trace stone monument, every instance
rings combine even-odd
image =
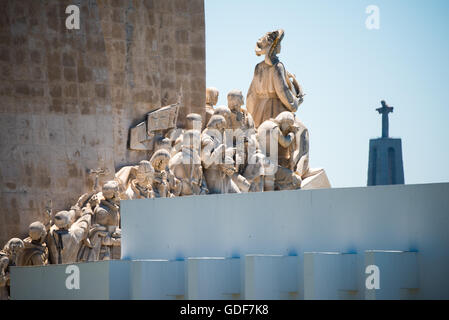
[[[381,138],[373,139],[370,140],[368,175],[368,186],[400,184],[404,184],[404,175],[402,153],[402,146],[401,139],[389,137],[389,121],[388,114],[393,112],[393,107],[390,107],[383,99],[381,102],[382,107],[375,110],[382,115],[382,134]]]
[[[6,17],[3,35],[13,45],[3,48],[3,77],[0,81],[3,97],[1,115],[1,166],[2,190],[1,241],[6,244],[2,253],[0,286],[9,292],[9,268],[15,266],[45,266],[120,259],[122,238],[120,200],[152,199],[227,193],[240,193],[305,189],[331,188],[324,169],[309,169],[309,132],[295,114],[304,97],[302,88],[276,57],[285,31],[279,30],[268,33],[257,42],[256,55],[265,54],[265,60],[257,65],[255,76],[249,90],[246,109],[242,92],[238,89],[228,92],[228,106],[216,106],[219,89],[204,86],[204,6],[202,1],[158,1],[138,2],[81,1],[80,9],[85,18],[79,30],[66,30],[62,23],[66,1],[49,1],[46,5],[33,1],[18,2],[6,1],[1,4]],[[44,23],[32,20],[23,25],[21,12],[45,15]],[[143,33],[133,32],[134,28],[144,28]],[[22,231],[28,222],[28,236]],[[39,29],[44,37],[39,37],[35,28]],[[8,71],[11,64],[18,68]]]

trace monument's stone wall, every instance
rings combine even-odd
[[[203,0],[97,0],[48,0],[44,1],[26,0],[1,0],[0,5],[0,205],[0,246],[13,236],[24,237],[29,224],[42,217],[47,199],[52,199],[54,211],[65,209],[74,203],[79,196],[93,186],[93,178],[86,170],[101,167],[110,171],[102,180],[112,177],[115,168],[147,158],[146,152],[128,151],[128,129],[143,119],[145,113],[177,101],[181,91],[183,105],[178,119],[182,120],[188,112],[202,113],[205,105],[205,37]],[[68,30],[65,25],[66,7],[72,3],[80,7],[80,30]]]

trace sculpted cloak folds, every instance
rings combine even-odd
[[[284,34],[283,30],[278,30],[267,34],[258,40],[256,47],[256,54],[259,55],[265,54],[265,60],[256,65],[253,79],[247,94],[247,109],[252,116],[257,128],[262,122],[271,118],[276,118],[280,113],[285,111],[296,112],[303,99],[304,95],[300,86],[293,75],[286,71],[285,67],[277,58],[276,53],[280,52],[280,43]]]

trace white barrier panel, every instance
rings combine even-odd
[[[370,250],[365,252],[365,268],[367,275],[365,286],[365,299],[371,300],[372,299],[410,299],[417,298],[419,292],[418,269],[418,252],[391,251],[383,250]]]
[[[246,255],[244,263],[244,296],[246,300],[263,299],[267,299],[271,300],[280,299],[298,299],[299,283],[298,277],[299,269],[299,257],[295,256],[267,255],[262,255],[256,254],[254,255]]]
[[[48,300],[62,299],[67,300],[88,300],[99,299],[103,300],[116,299],[129,299],[129,261],[110,260],[112,261],[102,261],[61,265],[34,266],[28,267],[11,267],[11,298],[15,300],[33,299]]]
[[[185,291],[185,261],[151,260],[139,260],[135,261],[130,261],[130,298],[139,300],[146,299],[158,299],[162,300],[169,299],[184,299]]]
[[[419,298],[449,299],[449,278],[446,273],[449,268],[449,183],[419,185],[399,185],[334,189],[281,191],[256,193],[212,195],[121,201],[122,233],[122,259],[165,259],[172,260],[193,257],[243,257],[247,254],[292,255],[302,256],[304,252],[357,252],[357,280],[358,288],[357,299],[363,299],[365,277],[363,252],[370,249],[412,251],[419,249]]]
[[[357,282],[357,258],[356,254],[347,254],[335,252],[314,252],[310,253],[304,253],[304,299],[330,299],[334,300],[341,299],[355,299],[358,289]]]
[[[187,258],[186,282],[187,298],[191,300],[210,299],[218,300],[223,299],[240,299],[240,259],[236,258],[207,257]]]

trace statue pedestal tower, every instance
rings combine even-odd
[[[382,107],[377,109],[376,109],[382,116],[382,137],[380,138],[370,140],[368,175],[368,186],[381,185],[404,184],[404,174],[403,167],[401,139],[389,138],[389,131],[388,114],[393,111],[393,107],[388,106],[385,101],[381,101]]]

